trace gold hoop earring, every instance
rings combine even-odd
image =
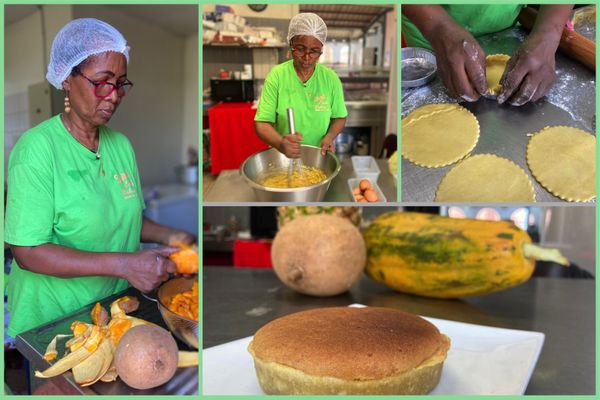
[[[71,109],[70,99],[69,99],[68,95],[66,95],[64,101],[64,109],[65,113],[70,113]]]

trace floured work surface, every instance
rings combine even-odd
[[[499,105],[495,100],[481,99],[474,103],[460,103],[476,116],[480,125],[480,138],[471,154],[491,153],[509,159],[522,168],[528,175],[535,190],[537,202],[557,202],[564,201],[545,190],[532,176],[526,161],[526,150],[529,139],[527,134],[539,131],[547,126],[559,125],[576,127],[591,132],[595,132],[595,84],[594,73],[576,61],[568,59],[559,52],[556,57],[557,65],[557,81],[547,97],[535,103],[517,107],[507,105]],[[454,164],[440,168],[422,168],[402,158],[402,202],[433,202],[437,188],[443,176],[452,168]],[[402,90],[402,115],[405,116],[416,108],[426,104],[457,101],[450,99],[437,76],[434,81],[422,87]],[[526,36],[520,28],[513,28],[479,39],[487,54],[505,53],[512,54],[519,44]]]

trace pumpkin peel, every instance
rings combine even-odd
[[[71,335],[62,335],[60,334],[55,336],[49,344],[47,348],[43,357],[46,361],[51,361],[55,359],[57,357],[58,353],[56,349],[57,341],[62,338],[73,336]]]
[[[124,296],[111,303],[109,320],[108,313],[98,302],[92,309],[90,315],[94,323],[90,324],[75,320],[70,327],[72,335],[56,335],[48,346],[44,358],[48,361],[55,360],[58,355],[57,342],[60,338],[74,336],[64,344],[67,349],[63,357],[44,371],[35,371],[35,376],[39,378],[49,378],[57,376],[67,371],[72,370],[75,381],[82,387],[89,386],[100,380],[104,382],[113,382],[118,376],[114,362],[116,347],[123,334],[133,327],[152,323],[126,314],[139,308],[139,301],[134,297]]]
[[[82,387],[89,386],[95,383],[103,377],[111,365],[114,355],[114,350],[111,341],[106,338],[100,344],[96,352],[82,363],[73,369],[73,372],[76,382],[80,384]],[[76,369],[82,367],[88,370],[82,370],[81,373],[85,371],[86,375],[80,376],[80,380],[77,380]]]
[[[91,312],[91,316],[92,322],[96,325],[100,326],[104,326],[108,323],[109,319],[109,317],[107,311],[103,308],[99,302],[97,302]]]
[[[39,378],[50,378],[61,374],[71,369],[83,361],[92,354],[92,351],[88,350],[85,345],[79,348],[59,360],[54,364],[44,371],[35,371],[35,376]],[[86,341],[92,343],[96,342],[101,339],[101,333],[99,327],[93,327],[95,328],[90,336]]]
[[[198,352],[188,351],[179,351],[178,354],[178,360],[177,367],[180,368],[184,368],[188,367],[197,366],[199,365]]]
[[[72,368],[72,370],[75,382],[83,386],[92,382],[100,378],[104,373],[103,369],[106,363],[105,358],[111,355],[110,342],[103,337],[98,345],[96,350],[87,358],[82,362]],[[110,360],[107,361],[110,365]],[[107,370],[109,365],[106,365]]]

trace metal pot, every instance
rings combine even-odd
[[[199,277],[195,276],[190,278],[182,277],[172,279],[162,284],[158,290],[158,307],[162,317],[169,329],[175,336],[188,345],[198,349],[198,322],[179,315],[169,310],[167,306],[173,297],[178,293],[192,290],[192,286]]]
[[[301,145],[301,155],[302,165],[319,168],[325,172],[327,178],[321,182],[310,186],[295,188],[274,188],[266,187],[256,182],[269,170],[287,169],[290,161],[285,155],[273,148],[258,152],[246,159],[240,168],[240,172],[247,182],[254,190],[259,201],[284,202],[317,202],[322,201],[331,182],[339,172],[341,168],[340,162],[336,155],[330,152],[323,156],[320,147],[305,145]]]

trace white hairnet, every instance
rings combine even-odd
[[[323,19],[316,14],[312,13],[300,13],[292,18],[289,25],[287,40],[288,44],[294,36],[301,35],[311,36],[317,38],[324,46],[327,35],[327,27]]]
[[[109,24],[94,18],[81,18],[69,22],[59,31],[53,40],[46,78],[56,89],[63,90],[62,84],[71,72],[73,68],[91,56],[110,51],[121,53],[125,55],[127,62],[129,62],[129,47],[122,34]]]

